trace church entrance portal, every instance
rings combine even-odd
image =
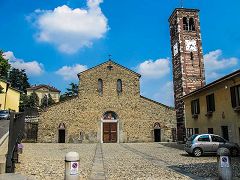
[[[118,117],[116,113],[111,111],[107,111],[103,116],[102,121],[102,142],[105,143],[117,143],[118,141]]]
[[[103,123],[103,142],[106,143],[116,143],[117,141],[117,123]]]

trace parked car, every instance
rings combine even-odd
[[[1,119],[5,120],[10,119],[10,111],[8,110],[0,110],[0,121]]]
[[[188,138],[188,139],[185,145],[185,151],[189,154],[198,157],[202,156],[204,154],[216,153],[219,148],[221,147],[225,147],[229,149],[232,156],[238,156],[240,151],[240,148],[238,144],[230,142],[219,136],[214,134],[195,134]]]

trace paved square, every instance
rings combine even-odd
[[[64,178],[64,157],[67,152],[72,151],[78,152],[80,156],[80,171],[82,179],[150,179],[209,179],[217,179],[217,157],[211,156],[197,158],[191,157],[183,151],[175,148],[167,147],[170,144],[148,143],[133,143],[111,144],[32,144],[24,144],[24,153],[20,157],[20,162],[17,166],[16,171],[33,179],[46,179],[59,180]],[[235,179],[240,179],[240,165],[239,158],[233,158],[234,172]]]

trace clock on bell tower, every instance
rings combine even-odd
[[[177,136],[179,141],[183,140],[185,133],[184,108],[184,103],[181,99],[181,97],[205,85],[204,65],[202,45],[200,29],[199,10],[195,9],[176,8],[171,15],[169,19],[172,56],[173,73],[174,91],[175,106],[177,119]]]

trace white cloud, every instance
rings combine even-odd
[[[238,59],[234,57],[229,58],[225,59],[226,58],[221,58],[222,54],[222,50],[218,49],[219,50],[212,51],[207,54],[204,55],[204,58],[206,71],[213,72],[211,71],[225,69],[237,65],[238,61]]]
[[[29,75],[36,76],[40,75],[44,72],[43,68],[43,64],[40,63],[36,61],[30,61],[26,62],[25,60],[21,59],[15,57],[13,52],[12,51],[8,51],[3,54],[4,56],[4,58],[8,59],[12,67],[19,69],[25,69],[27,74]]]
[[[157,79],[162,77],[166,75],[170,72],[170,65],[169,58],[165,59],[158,59],[155,61],[154,61],[150,59],[145,61],[139,65],[138,64],[137,70],[143,77],[144,78],[153,79]]]
[[[166,105],[174,107],[174,97],[173,86],[173,82],[171,81],[166,82],[163,86],[161,86],[158,92],[154,94],[153,98],[157,101],[158,101]]]
[[[72,54],[76,52],[80,49],[84,47],[90,47],[95,40],[103,38],[105,34],[108,30],[108,21],[102,12],[99,4],[103,2],[103,0],[87,0],[87,8],[83,9],[78,8],[72,9],[66,5],[60,6],[52,10],[43,10],[37,9],[28,19],[32,19],[38,30],[38,32],[36,35],[38,41],[42,42],[46,42],[55,45],[58,49],[60,51],[65,53]]]
[[[57,69],[56,74],[57,74],[62,76],[64,80],[72,80],[77,79],[77,74],[87,69],[87,66],[85,65],[75,64],[77,65],[69,66],[64,66],[58,70]]]
[[[218,49],[219,50],[212,51],[204,55],[204,60],[206,75],[206,79],[209,81],[211,81],[219,78],[224,75],[221,73],[219,73],[219,71],[224,70],[226,70],[230,68],[235,67],[238,63],[238,61],[239,59],[235,57],[226,58],[222,58],[222,50]]]

